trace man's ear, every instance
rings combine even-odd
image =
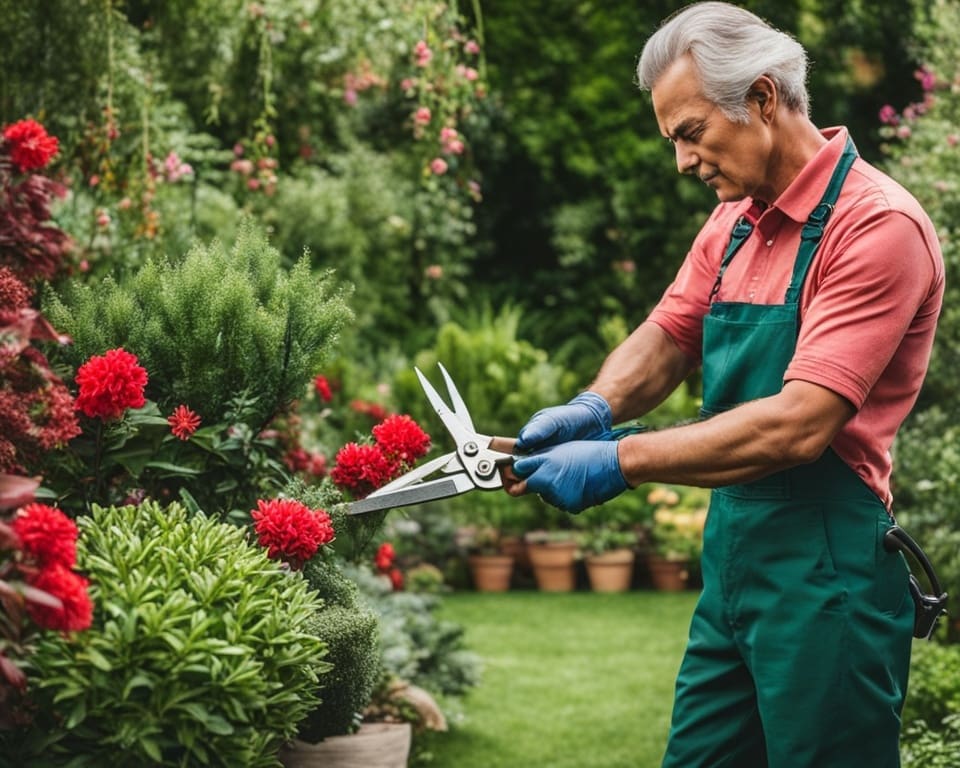
[[[755,81],[748,93],[748,101],[755,101],[761,116],[764,120],[771,120],[776,110],[777,102],[777,93],[776,88],[771,79],[766,76],[763,76]]]

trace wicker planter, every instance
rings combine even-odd
[[[621,592],[629,590],[634,572],[635,554],[632,549],[622,548],[587,556],[585,561],[588,577],[593,591],[600,592]]]
[[[406,768],[411,745],[412,729],[410,723],[389,723],[376,722],[363,724],[355,734],[331,737],[315,744],[295,740],[281,749],[278,757],[285,768]]]

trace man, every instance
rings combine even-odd
[[[890,449],[896,432],[915,402],[928,362],[943,292],[943,261],[934,227],[912,196],[859,157],[844,128],[818,129],[807,115],[806,54],[798,43],[746,11],[721,2],[693,4],[669,19],[646,43],[638,67],[639,85],[650,91],[660,131],[674,146],[678,168],[714,188],[720,202],[698,234],[675,279],[649,317],[608,357],[592,385],[568,404],[540,411],[519,431],[510,494],[533,492],[571,513],[604,501],[633,486],[654,481],[714,488],[704,536],[703,591],[692,620],[689,643],[678,677],[670,738],[663,764],[672,768],[888,768],[898,765],[900,714],[907,681],[913,618],[905,561],[882,546],[891,523]],[[643,415],[665,399],[699,364],[703,373],[703,421],[614,440],[611,425]]]

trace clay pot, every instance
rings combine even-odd
[[[635,554],[632,549],[622,548],[587,556],[585,562],[589,581],[593,590],[597,592],[620,592],[627,591],[631,586],[634,568]]]
[[[572,540],[539,542],[527,541],[527,547],[537,586],[541,591],[554,592],[568,592],[574,589],[576,579],[575,562],[578,545]]]
[[[515,559],[509,555],[472,555],[467,558],[470,567],[474,585],[477,591],[484,592],[503,592],[509,589]]]
[[[648,568],[654,588],[663,591],[682,591],[686,589],[689,578],[689,562],[684,560],[671,560],[652,554],[648,556],[647,563]]]

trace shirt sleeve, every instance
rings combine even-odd
[[[841,235],[835,246],[821,253],[806,281],[797,349],[784,377],[785,381],[797,379],[819,384],[841,395],[859,409],[876,383],[909,335],[924,333],[936,319],[937,301],[928,301],[942,283],[942,271],[923,231],[912,218],[896,210],[884,209],[865,216]],[[926,366],[926,360],[903,359],[902,364]],[[925,304],[933,316],[924,318]],[[901,376],[910,377],[911,371],[900,371]]]

